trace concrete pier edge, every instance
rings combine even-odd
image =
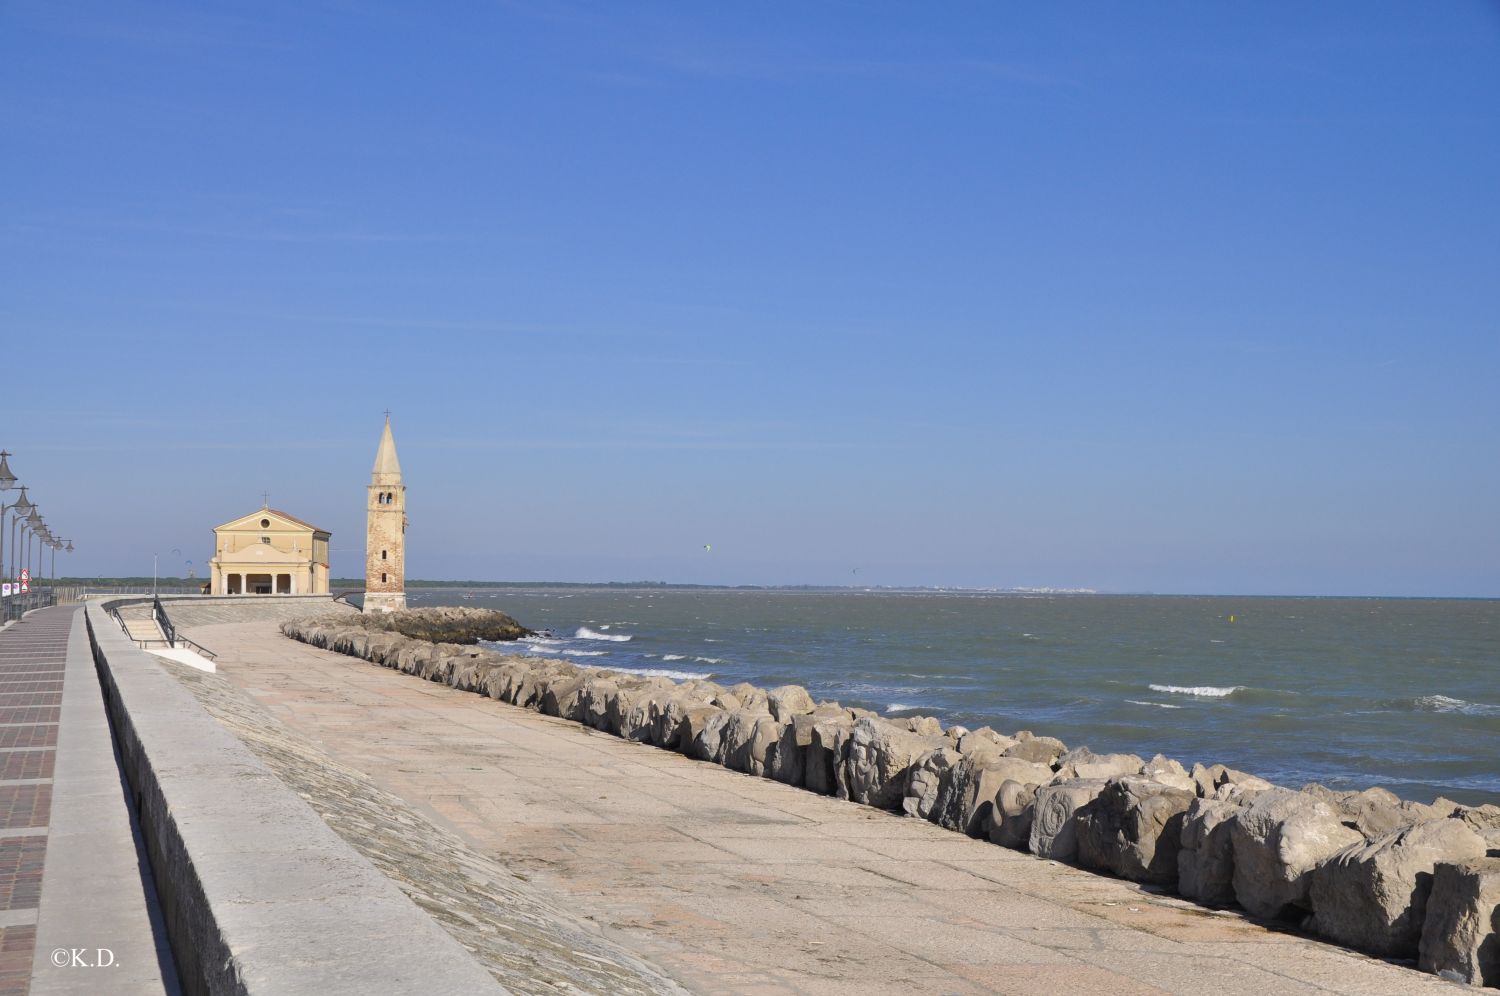
[[[190,993],[362,993],[397,990],[462,994],[504,991],[467,951],[340,838],[233,735],[224,730],[176,680],[125,636],[108,611],[137,599],[91,599],[83,610],[91,648],[147,849],[166,928],[183,989]]]

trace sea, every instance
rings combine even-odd
[[[894,718],[924,715],[972,728],[987,725],[1004,734],[1023,729],[1103,752],[1161,753],[1185,763],[1223,763],[1293,788],[1315,781],[1337,790],[1383,786],[1402,797],[1427,802],[1440,795],[1469,804],[1500,803],[1500,600],[1151,596],[1009,593],[541,587],[409,591],[410,606],[459,605],[500,608],[542,635],[502,649],[638,674],[805,687],[816,697],[873,710]]]

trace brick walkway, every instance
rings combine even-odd
[[[0,994],[25,994],[30,987],[40,892],[51,809],[52,783],[63,684],[65,655],[75,607],[56,607],[36,612],[0,633]]]

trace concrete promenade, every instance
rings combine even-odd
[[[1432,993],[1456,991],[1434,977],[1144,891],[1136,885],[1045,862],[934,827],[706,764],[291,641],[268,622],[201,625],[187,635],[219,653],[217,676],[172,669],[230,728],[263,729],[261,749],[297,758],[284,771],[306,771],[319,756],[337,771],[361,776],[389,802],[393,824],[406,812],[438,824],[426,856],[390,862],[381,869],[397,879],[426,861],[502,867],[525,885],[527,900],[570,912],[601,937],[635,953],[692,991],[703,993],[1204,993]],[[344,808],[335,779],[304,777],[298,789],[336,830]],[[353,836],[386,831],[363,817]],[[251,710],[262,710],[277,722],[255,724]]]

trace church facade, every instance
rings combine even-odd
[[[407,524],[405,487],[387,412],[386,421],[378,447],[367,495],[366,591],[363,606],[365,612],[390,612],[407,608],[404,581],[404,540]]]
[[[329,592],[329,532],[279,510],[265,507],[214,528],[215,554],[211,561],[210,592],[215,595],[268,594],[325,594]]]

